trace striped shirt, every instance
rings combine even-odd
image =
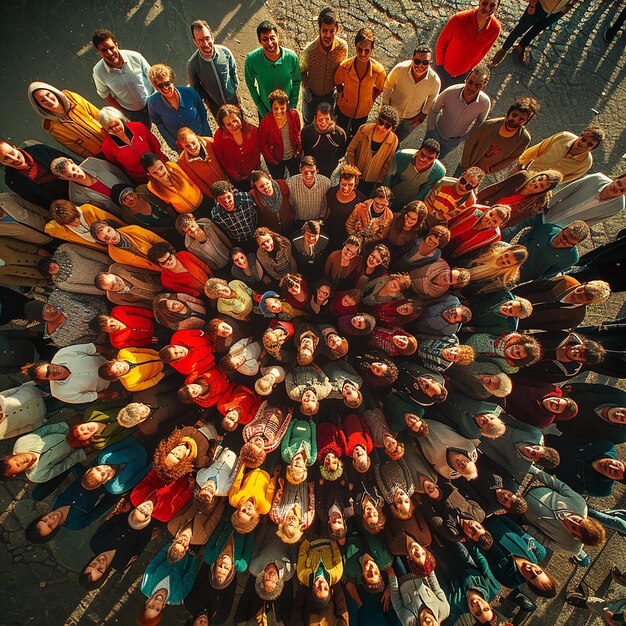
[[[318,174],[315,178],[315,182],[312,188],[307,188],[304,183],[302,176],[298,174],[287,179],[287,185],[289,189],[289,198],[297,221],[315,220],[323,218],[326,214],[328,209],[327,207],[326,194],[331,186],[330,180],[326,177]]]
[[[458,196],[455,191],[456,179],[444,177],[435,185],[424,201],[428,209],[429,215],[429,224],[442,223],[446,223],[465,209],[472,206],[476,203],[476,197],[473,191]]]

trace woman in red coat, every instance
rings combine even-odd
[[[130,493],[130,502],[135,507],[147,502],[151,502],[153,506],[151,517],[161,522],[168,522],[186,504],[191,500],[194,481],[190,481],[188,476],[183,476],[175,481],[165,482],[153,468]]]
[[[251,422],[256,415],[263,398],[244,385],[239,385],[233,389],[231,394],[223,396],[217,405],[217,409],[223,417],[221,424],[224,429],[230,431],[235,430],[238,424],[245,425]]]
[[[185,385],[179,389],[178,398],[182,403],[187,404],[195,403],[204,408],[209,408],[214,406],[224,398],[229,396],[233,391],[236,386],[234,382],[229,382],[225,375],[217,368],[213,368],[201,374],[195,373],[190,374],[185,381]]]
[[[160,280],[165,290],[178,293],[184,293],[200,299],[205,298],[204,286],[206,282],[213,274],[212,269],[194,255],[186,251],[176,252],[168,242],[159,242],[151,247],[147,255],[150,261],[161,268]]]
[[[94,320],[98,332],[104,332],[108,334],[111,345],[116,348],[135,347],[144,347],[158,343],[158,339],[154,336],[154,313],[147,309],[137,307],[120,305],[113,308],[110,315],[100,315]]]
[[[301,126],[299,114],[296,109],[289,109],[289,96],[283,91],[278,89],[271,92],[268,98],[272,111],[261,119],[259,127],[261,150],[270,173],[274,179],[285,179],[285,168],[289,170],[289,175],[297,175],[299,171],[299,162],[302,150],[301,141]]]
[[[218,111],[216,119],[219,127],[215,133],[213,145],[216,156],[232,182],[241,191],[248,191],[250,187],[250,176],[252,171],[260,169],[260,146],[259,131],[256,126],[246,121],[241,110],[238,106],[230,104],[224,104]]]
[[[168,159],[163,153],[159,142],[149,129],[144,124],[137,122],[129,122],[118,109],[111,107],[103,107],[99,114],[99,122],[108,134],[102,144],[102,151],[106,159],[126,172],[130,178],[137,182],[145,183],[149,180],[141,163],[141,155],[147,152],[156,153],[165,163]]]

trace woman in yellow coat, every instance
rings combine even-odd
[[[90,233],[90,225],[97,221],[104,221],[117,223],[121,226],[125,225],[121,220],[109,213],[90,204],[85,204],[78,206],[68,200],[54,200],[50,207],[50,215],[52,219],[45,224],[45,232],[52,237],[65,241],[86,246],[107,253],[107,246],[95,240]]]
[[[62,145],[76,154],[86,158],[101,153],[101,146],[107,134],[98,121],[99,109],[87,100],[78,94],[68,90],[60,90],[44,82],[34,82],[29,85],[28,96],[32,106],[43,119],[42,124],[43,129],[53,137]]]
[[[302,585],[312,588],[312,592],[315,598],[321,602],[327,601],[331,595],[331,587],[340,581],[343,574],[343,561],[337,542],[327,538],[318,538],[311,541],[305,540],[301,543],[298,551],[297,570],[297,576]]]
[[[229,492],[229,502],[231,506],[237,509],[233,514],[231,520],[236,531],[242,534],[252,532],[259,522],[260,516],[269,513],[276,488],[280,467],[276,467],[272,477],[265,471],[258,468],[251,471],[244,475],[246,467],[242,465]]]

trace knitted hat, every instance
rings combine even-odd
[[[520,319],[524,319],[529,317],[533,311],[533,306],[530,301],[526,299],[521,297],[517,297],[516,300],[520,303],[521,309],[519,316]]]
[[[124,198],[130,193],[134,192],[135,188],[127,184],[115,184],[111,189],[111,199],[117,206],[122,207]]]
[[[43,313],[44,313],[45,302],[37,300],[31,300],[25,304],[24,309],[25,314],[27,319],[42,322],[44,321]]]
[[[281,299],[278,293],[274,291],[267,291],[263,293],[259,302],[259,308],[262,313],[265,317],[273,318],[276,314],[269,311],[266,304],[267,299],[270,298]]]

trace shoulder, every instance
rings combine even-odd
[[[372,68],[374,72],[378,73],[385,72],[384,66],[379,62],[373,59],[371,59]]]

